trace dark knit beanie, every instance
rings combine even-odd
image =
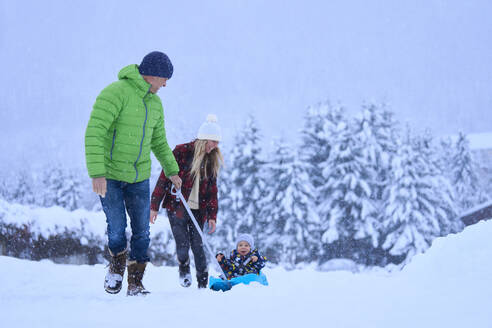
[[[157,51],[153,51],[145,56],[142,61],[139,67],[139,71],[141,75],[155,76],[163,78],[171,79],[173,72],[173,66],[168,56],[161,52]]]

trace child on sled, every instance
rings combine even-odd
[[[260,255],[257,249],[254,248],[254,240],[252,236],[248,234],[240,234],[236,241],[236,248],[231,253],[229,259],[225,258],[224,254],[220,253],[216,255],[217,260],[225,273],[226,273],[228,281],[232,278],[245,275],[251,273],[259,274],[261,269],[264,267],[267,260],[266,257]]]

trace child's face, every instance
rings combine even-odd
[[[251,248],[248,242],[244,241],[240,241],[237,246],[237,250],[239,254],[244,256],[250,252]]]

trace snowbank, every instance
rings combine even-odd
[[[35,326],[66,327],[98,327],[109,324],[122,327],[161,325],[179,327],[210,327],[230,323],[235,327],[250,327],[253,321],[256,327],[296,327],[300,326],[325,327],[399,327],[491,327],[492,286],[490,278],[492,274],[492,245],[490,241],[492,222],[483,222],[466,228],[461,234],[436,239],[427,253],[418,255],[401,271],[390,274],[382,271],[355,274],[341,271],[325,273],[310,269],[287,271],[281,268],[264,270],[271,286],[237,286],[227,293],[197,290],[195,285],[188,289],[178,287],[176,268],[150,266],[143,281],[152,294],[145,298],[128,298],[124,294],[110,295],[103,292],[103,278],[105,270],[104,265],[89,266],[57,265],[48,261],[34,262],[0,256],[0,276],[4,279],[0,291],[0,314],[2,326],[29,327]]]
[[[474,225],[468,226],[462,233],[449,235],[445,237],[435,239],[430,248],[426,253],[414,256],[411,261],[403,270],[402,274],[412,276],[423,273],[427,276],[432,275],[437,279],[442,276],[442,283],[447,280],[445,278],[451,276],[455,278],[460,277],[460,281],[466,285],[473,285],[472,277],[480,282],[491,281],[492,257],[492,245],[491,241],[492,231],[492,221],[482,221]],[[492,293],[489,299],[492,302]]]
[[[24,225],[29,226],[31,232],[46,238],[54,234],[62,233],[66,230],[75,231],[84,230],[87,234],[91,234],[105,239],[106,229],[106,217],[102,211],[95,212],[82,209],[78,209],[74,211],[69,211],[59,206],[47,207],[30,207],[19,204],[11,204],[0,198],[0,222],[20,226]],[[170,227],[168,221],[162,213],[156,224],[151,226],[151,235],[156,235],[160,233],[166,233],[170,232]],[[128,218],[128,227],[130,226]]]
[[[52,259],[60,263],[88,264],[105,263],[104,258],[107,254],[106,218],[102,211],[94,212],[81,209],[70,211],[56,206],[48,208],[38,207],[30,207],[18,204],[12,204],[0,199],[0,253],[15,257],[38,260],[43,259]],[[175,263],[175,246],[168,220],[162,213],[155,224],[151,226],[151,248],[148,254],[154,263],[171,265]],[[130,237],[130,228],[127,228],[127,236]]]

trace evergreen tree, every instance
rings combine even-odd
[[[57,195],[56,204],[65,208],[72,211],[78,208],[80,204],[80,200],[82,193],[81,183],[75,171],[74,170],[64,171],[64,180],[61,188],[57,191]]]
[[[291,267],[300,262],[309,262],[315,259],[318,247],[319,221],[315,206],[315,193],[311,183],[306,164],[299,160],[295,152],[284,143],[278,142],[275,146],[274,152],[265,170],[271,182],[268,187],[268,191],[265,196],[266,206],[262,210],[260,229],[264,232],[263,247],[266,251],[267,256],[271,258],[276,262],[280,262]]]
[[[451,163],[452,183],[458,197],[458,201],[460,212],[462,212],[486,200],[480,186],[478,175],[478,166],[474,160],[469,146],[469,142],[463,133],[459,133],[458,139],[455,145]]]
[[[261,173],[264,162],[261,158],[260,136],[257,124],[253,117],[249,117],[242,131],[237,135],[235,144],[230,154],[231,172],[230,176],[231,182],[232,214],[235,224],[234,230],[235,234],[246,232],[252,234],[255,239],[259,240],[258,222],[262,204],[261,202],[265,188],[265,182]]]
[[[447,235],[448,233],[460,231],[462,227],[462,223],[459,219],[457,212],[457,207],[456,196],[450,180],[446,176],[445,172],[443,172],[440,164],[442,160],[440,159],[443,155],[439,152],[439,148],[435,145],[432,133],[427,128],[422,135],[416,135],[410,138],[410,129],[407,127],[407,139],[416,153],[418,154],[420,160],[416,163],[421,173],[427,175],[434,191],[441,209],[447,215],[438,216],[440,225],[441,235]]]
[[[314,187],[318,188],[324,184],[324,180],[321,173],[322,169],[321,164],[327,161],[333,142],[331,138],[335,129],[339,122],[343,121],[345,113],[343,107],[333,107],[330,103],[326,102],[313,107],[309,107],[305,117],[304,126],[301,131],[302,138],[302,142],[300,150],[301,155],[301,159],[305,162]]]
[[[396,152],[395,140],[397,139],[397,124],[393,119],[393,114],[383,107],[385,106],[367,105],[359,115],[355,119],[355,130],[354,132],[362,147],[362,156],[365,162],[369,165],[368,169],[372,171],[373,177],[370,186],[373,193],[372,198],[381,202],[383,190],[388,181],[391,168],[390,163]]]
[[[43,185],[43,207],[49,207],[57,205],[58,192],[62,187],[63,183],[62,172],[60,168],[55,166],[49,166],[44,169],[44,173],[42,181]]]
[[[33,205],[35,202],[34,191],[33,184],[34,186],[34,181],[31,175],[28,170],[20,169],[17,174],[10,182],[7,187],[7,199],[9,202],[13,202],[28,205]]]
[[[0,197],[5,200],[8,201],[9,201],[10,195],[9,186],[5,178],[3,176],[2,179],[0,181]]]
[[[74,210],[78,208],[83,191],[80,180],[75,171],[71,170],[63,170],[58,167],[51,167],[46,170],[43,180],[44,188],[44,207],[55,206],[60,206],[70,210]]]
[[[408,258],[427,249],[434,238],[443,235],[452,224],[453,214],[453,198],[448,188],[443,190],[439,187],[444,185],[443,178],[436,170],[433,163],[422,149],[415,148],[410,139],[411,139],[408,131],[406,140],[398,146],[397,155],[393,158],[391,183],[385,191],[385,220],[383,224],[386,234],[383,238],[383,247],[393,256],[404,256]]]
[[[426,166],[425,169],[429,171],[431,174],[436,175],[443,174],[443,172],[440,163],[441,163],[442,153],[439,152],[439,148],[435,145],[434,138],[431,131],[429,129],[425,129],[423,134],[411,137],[411,144],[417,153],[421,154],[425,159]],[[411,128],[407,127],[408,135],[410,135],[410,129]]]
[[[441,171],[449,181],[453,181],[453,175],[452,171],[454,152],[454,146],[453,141],[449,138],[441,138],[439,142],[439,146],[437,150],[438,154],[439,154],[438,159],[439,157],[438,166]]]
[[[372,191],[370,185],[372,177],[368,164],[363,156],[362,145],[358,139],[354,137],[353,130],[348,124],[340,122],[332,138],[334,143],[327,161],[323,165],[323,177],[326,182],[320,189],[320,197],[325,200],[319,205],[319,212],[322,222],[323,260],[338,257],[352,258],[356,260],[362,260],[366,255],[361,253],[362,249],[358,245],[358,240],[369,238],[371,244],[376,248],[378,241],[377,217],[374,205],[371,199]]]

